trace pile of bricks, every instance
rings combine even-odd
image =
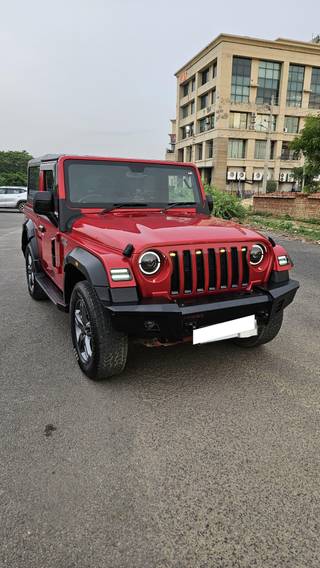
[[[273,194],[255,195],[253,198],[253,208],[254,212],[270,213],[274,216],[282,216],[287,214],[296,219],[308,219],[312,218],[320,220],[320,193],[306,195],[308,194],[284,193],[271,193]]]

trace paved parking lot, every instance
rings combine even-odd
[[[20,228],[23,218],[20,214],[0,213],[0,337],[2,345],[0,415],[0,566],[12,568],[266,568],[319,568],[320,470],[320,246],[294,241],[285,242],[297,265],[293,275],[302,282],[295,304],[288,308],[281,334],[274,342],[258,350],[244,351],[226,343],[198,347],[182,346],[157,350],[134,346],[131,351],[127,368],[123,375],[103,384],[94,384],[82,376],[72,355],[67,316],[48,303],[33,302],[26,291],[23,259],[20,252]]]

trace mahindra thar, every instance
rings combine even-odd
[[[256,347],[272,340],[281,328],[284,310],[293,300],[299,286],[298,282],[289,278],[292,262],[285,249],[268,237],[233,222],[211,217],[212,198],[206,197],[197,168],[193,164],[156,161],[61,155],[46,155],[28,162],[28,191],[22,235],[22,250],[25,257],[28,292],[35,301],[49,299],[60,309],[70,312],[70,326],[75,355],[83,372],[91,379],[100,380],[121,372],[125,367],[129,339],[135,338],[153,347],[187,341],[197,344],[228,339],[243,347]]]

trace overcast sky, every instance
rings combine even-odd
[[[157,0],[55,0],[51,3],[44,0],[0,0],[0,38],[1,46],[0,69],[1,84],[0,95],[0,150],[27,150],[34,155],[52,152],[61,152],[134,157],[163,158],[168,139],[169,119],[174,116],[176,87],[174,73],[183,64],[221,32],[274,39],[280,36],[309,41],[314,33],[320,33],[320,4],[314,0],[269,0],[265,3],[245,0]]]

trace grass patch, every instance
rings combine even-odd
[[[307,240],[320,241],[320,225],[319,221],[316,223],[311,223],[311,227],[302,225],[300,220],[290,220],[283,217],[279,218],[273,217],[269,215],[253,214],[247,216],[247,221],[252,227],[272,230],[284,233],[289,236],[294,236],[306,238]]]

